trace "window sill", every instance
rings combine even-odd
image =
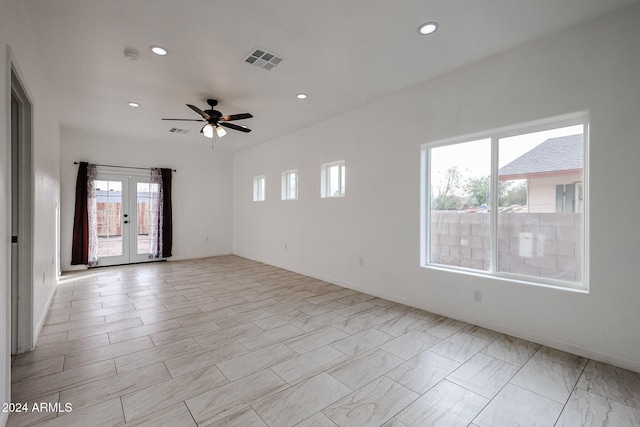
[[[546,288],[583,294],[589,294],[588,286],[584,283],[576,283],[546,280],[538,281],[526,276],[522,276],[511,274],[485,272],[459,267],[445,266],[433,264],[422,264],[421,267],[427,269],[466,275],[496,280],[529,286],[533,286]]]

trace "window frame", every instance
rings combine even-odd
[[[321,198],[343,198],[346,194],[346,165],[344,160],[342,160],[321,164]],[[338,166],[338,187],[341,191],[336,195],[330,194],[331,184],[330,185],[331,176],[330,169],[335,166]]]
[[[293,169],[291,170],[283,171],[281,175],[281,200],[285,201],[288,200],[297,200],[299,192],[299,174],[298,169]],[[289,197],[291,188],[291,183],[289,178],[291,174],[295,174],[295,197]]]
[[[519,283],[585,293],[589,293],[589,147],[590,117],[588,111],[583,111],[476,133],[424,143],[421,146],[420,257],[420,266],[424,268],[440,270],[493,278]],[[491,138],[491,169],[490,206],[498,206],[499,169],[498,164],[498,146],[500,139],[576,125],[583,125],[583,167],[582,194],[583,198],[582,227],[582,282],[573,282],[502,271],[498,271],[497,265],[498,257],[498,209],[490,209],[490,266],[488,271],[458,266],[435,263],[431,263],[431,201],[432,197],[430,181],[431,169],[429,153],[431,149]]]
[[[253,202],[262,202],[266,200],[266,177],[267,176],[263,175],[253,177]]]

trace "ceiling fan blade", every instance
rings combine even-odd
[[[223,122],[219,122],[219,125],[224,127],[236,130],[247,133],[252,131],[251,130],[251,129],[237,125],[229,123]]]
[[[162,118],[161,120],[179,121],[191,121],[202,122],[206,122],[206,120],[198,119],[185,119],[167,118]]]
[[[186,104],[187,106],[200,115],[206,120],[208,121],[211,117],[211,116],[200,109],[194,105]]]
[[[230,121],[246,119],[254,117],[249,113],[242,113],[240,114],[236,114],[228,115],[220,117],[219,121],[222,121],[226,122]]]

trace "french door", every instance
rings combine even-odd
[[[151,261],[150,257],[152,236],[151,231],[152,212],[158,199],[158,184],[151,183],[149,176],[122,175],[102,173],[98,173],[94,182],[96,192],[97,206],[98,266],[106,266]]]

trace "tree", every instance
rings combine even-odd
[[[437,210],[459,210],[463,202],[462,197],[455,194],[460,188],[460,172],[456,165],[446,170],[444,176],[440,173],[440,178],[435,185],[437,190],[437,195],[433,200],[432,205],[432,209]]]
[[[520,180],[516,181],[500,181],[500,207],[506,207],[514,205],[519,205],[523,206],[527,204],[527,180]]]
[[[488,205],[490,201],[490,191],[491,185],[489,176],[474,178],[467,178],[464,188],[468,195],[467,202],[470,206],[475,206]]]
[[[462,184],[462,172],[455,166],[447,169],[444,173],[440,173],[438,181],[434,185],[436,190],[433,194],[437,194],[432,201],[432,210],[459,210],[466,206],[471,207],[489,206],[491,202],[491,176],[473,177],[466,178]],[[500,208],[515,205],[527,205],[527,180],[522,180],[498,181],[498,199]]]

